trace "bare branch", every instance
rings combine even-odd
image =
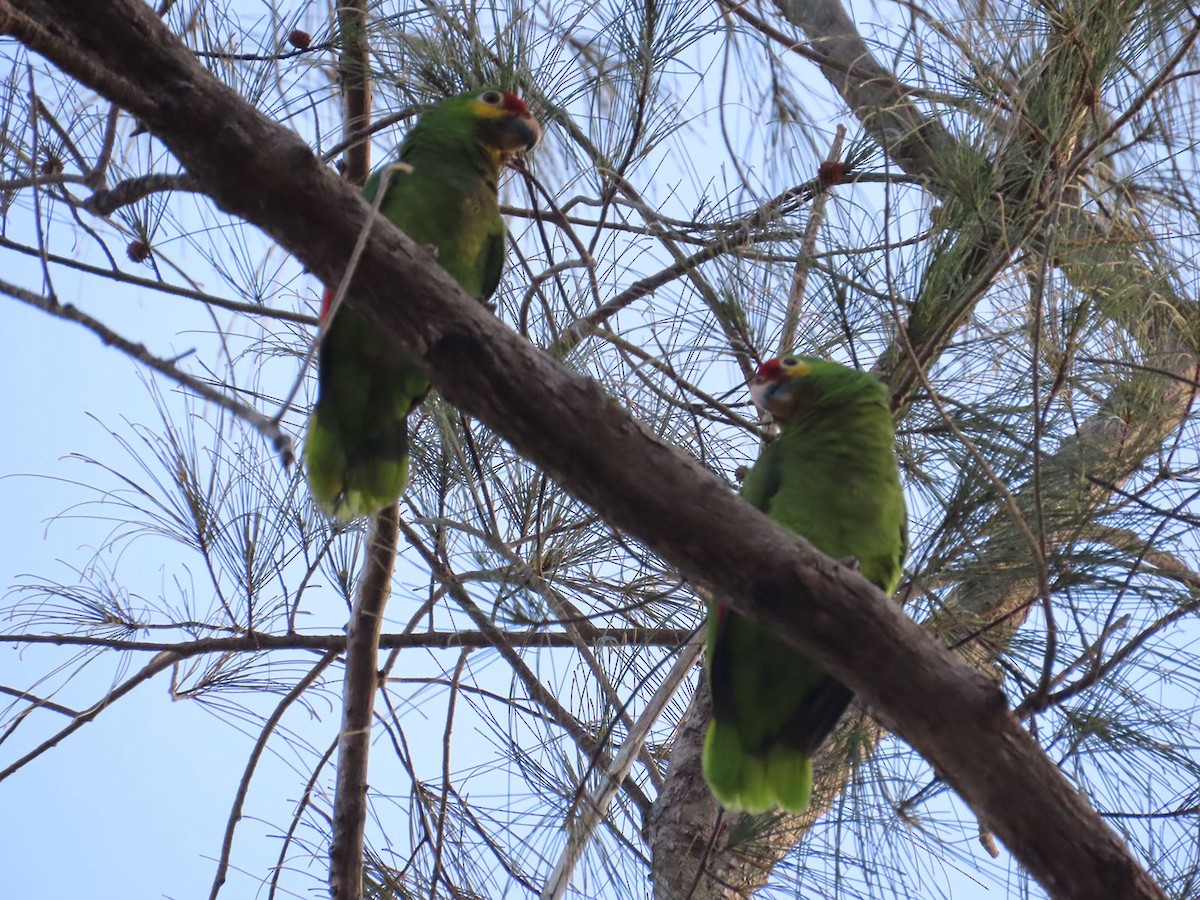
[[[38,746],[0,771],[0,782],[60,743],[64,739],[93,720],[114,702],[128,694],[136,687],[177,662],[179,657],[169,650],[165,650],[155,657],[136,674],[129,678],[112,690],[100,701],[88,709],[75,716],[69,724],[44,741]]]
[[[367,811],[366,800],[368,765],[375,692],[379,686],[378,651],[385,605],[390,594],[399,522],[399,508],[395,504],[371,516],[364,569],[347,630],[346,666],[343,690],[343,715],[339,746],[334,813],[334,835],[330,853],[330,888],[334,900],[358,900],[362,893],[363,848]]]
[[[689,629],[667,628],[635,628],[613,629],[593,627],[582,632],[522,631],[429,631],[380,635],[379,649],[425,648],[430,649],[473,649],[495,647],[497,637],[503,646],[555,648],[577,647],[581,638],[589,647],[626,646],[657,646],[675,648],[684,643],[693,632]],[[55,634],[0,633],[0,643],[101,647],[113,650],[148,652],[170,651],[183,658],[212,653],[216,654],[278,650],[345,651],[347,640],[346,634],[275,634],[254,631],[234,637],[204,638],[192,641],[138,641],[98,636]]]
[[[198,191],[198,186],[194,178],[186,174],[168,174],[154,173],[126,180],[109,189],[98,191],[84,201],[82,205],[85,210],[99,216],[108,216],[119,208],[139,201],[155,193],[171,191]]]
[[[824,215],[830,191],[841,179],[841,169],[843,165],[840,161],[845,133],[845,127],[839,124],[822,169],[823,173],[832,173],[825,177],[819,177],[818,182],[821,186],[816,193],[806,224],[800,255],[796,264],[788,296],[786,311],[781,332],[780,354],[788,353],[798,345],[798,328],[803,307],[809,273],[815,253],[817,237]]]

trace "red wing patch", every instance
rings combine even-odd
[[[327,287],[323,295],[320,313],[320,320],[323,321],[325,320],[333,299],[333,290]]]

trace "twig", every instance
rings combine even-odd
[[[52,295],[55,293],[47,257],[48,249],[42,216],[42,207],[40,186],[36,181],[32,184],[33,198],[33,208],[38,251],[43,275],[43,289]],[[30,126],[32,134],[32,158],[35,166],[40,146],[38,110],[41,104],[35,93],[32,68],[28,68],[27,73],[29,84],[30,110]]]
[[[553,721],[567,732],[596,765],[607,768],[612,764],[602,745],[585,726],[562,705],[551,691],[546,688],[500,631],[474,602],[450,568],[424,544],[419,535],[403,522],[400,527],[406,539],[424,560],[434,577],[444,585],[451,596],[465,611],[506,660],[533,700],[544,708]],[[622,785],[645,816],[650,808],[650,800],[630,778]]]
[[[47,253],[45,258],[51,263],[113,280],[172,295],[200,301],[208,305],[222,308],[230,311],[308,325],[317,325],[317,318],[307,314],[272,308],[257,304],[240,302],[219,297],[197,290],[130,274],[114,268],[105,268],[88,264],[73,258]],[[28,256],[40,257],[37,250],[0,235],[0,248],[10,249]]]
[[[779,347],[780,355],[793,351],[798,342],[799,321],[805,297],[808,277],[816,249],[817,234],[824,219],[825,210],[832,188],[838,181],[828,182],[822,177],[817,180],[820,186],[814,196],[803,236],[800,255],[796,263],[790,288]],[[839,124],[824,165],[820,170],[824,173],[839,164],[846,130],[844,125]]]
[[[408,106],[397,112],[377,119],[367,127],[348,132],[342,140],[332,146],[321,154],[322,162],[329,162],[355,144],[366,141],[369,137],[390,126],[406,120],[417,114],[422,107],[414,105]]]
[[[44,119],[57,135],[62,144],[70,153],[76,165],[82,172],[86,172],[89,167],[87,159],[80,151],[70,133],[58,120],[40,98],[36,96],[34,114],[31,118],[36,121]],[[36,139],[34,145],[35,154],[38,148]]]
[[[304,810],[310,802],[314,790],[321,773],[337,749],[338,742],[336,738],[328,747],[315,766],[295,811],[288,829],[283,838],[277,863],[273,869],[267,900],[275,900],[279,879],[283,871],[288,850],[294,839],[296,831],[301,823]]]
[[[109,107],[101,149],[94,165],[88,175],[88,183],[95,191],[103,188],[106,182],[107,170],[115,144],[117,128],[121,112],[118,106],[114,104]]]
[[[369,126],[372,94],[370,80],[370,48],[366,37],[367,21],[367,0],[342,0],[337,5],[338,24],[341,43],[338,65],[338,72],[343,101],[343,131],[349,135],[362,130]],[[370,169],[370,141],[356,141],[347,145],[344,152],[345,178],[359,187],[365,183]]]
[[[305,55],[332,49],[336,45],[329,41],[312,44],[306,47],[280,51],[272,54],[254,53],[227,53],[215,51],[209,51],[193,50],[194,55],[200,59],[211,59],[225,61],[254,62],[281,62]]]
[[[347,634],[273,634],[262,632],[250,632],[233,637],[204,638],[192,641],[140,641],[85,635],[14,633],[0,633],[0,643],[52,644],[60,646],[91,646],[123,651],[170,652],[177,654],[181,659],[208,653],[256,652],[262,650],[346,650]],[[499,638],[512,647],[560,648],[575,647],[580,635],[557,631],[505,631],[494,629],[488,632],[473,630],[383,634],[378,642],[381,649],[419,648],[436,649],[491,648]],[[592,647],[632,646],[649,647],[675,647],[688,640],[693,628],[631,628],[589,629],[582,632],[583,642]]]
[[[72,718],[79,713],[75,710],[29,692],[0,685],[0,694],[5,694],[23,701],[28,704],[11,718],[4,729],[0,734],[0,746],[18,730],[23,722],[37,710],[44,709]]]
[[[465,649],[460,652],[451,681],[446,720],[443,736],[442,777],[442,790],[436,827],[436,836],[434,844],[434,859],[429,883],[434,896],[437,892],[437,885],[442,876],[442,861],[445,839],[445,825],[448,801],[452,786],[450,768],[453,724],[462,673],[470,652]],[[448,883],[447,888],[450,893],[454,893],[453,887]]]
[[[99,216],[108,216],[119,208],[138,201],[154,193],[172,191],[203,192],[198,182],[191,174],[174,174],[152,173],[123,181],[110,189],[97,191],[81,204],[83,209]]]
[[[79,714],[77,710],[57,703],[46,698],[40,697],[29,692],[0,685],[0,692],[19,699],[31,704],[31,709],[42,708],[68,716],[73,717]],[[0,643],[7,643],[1,639]]]
[[[8,193],[38,186],[59,186],[67,184],[86,184],[86,176],[64,173],[43,173],[39,172],[18,178],[0,181],[0,192]]]
[[[819,181],[814,179],[783,192],[770,199],[694,253],[684,256],[672,239],[675,262],[657,273],[638,280],[596,309],[568,325],[560,338],[547,348],[547,352],[559,358],[564,357],[604,322],[642,297],[681,277],[694,277],[696,269],[703,264],[753,243],[755,231],[776,219],[788,204],[804,202],[819,189]],[[644,216],[651,234],[665,243],[670,235],[644,207],[631,202]]]
[[[181,658],[171,651],[164,651],[154,658],[136,674],[111,691],[92,707],[76,716],[69,725],[60,730],[4,769],[0,771],[0,782],[55,746],[68,736],[95,719],[100,713],[114,702],[129,693],[134,688],[175,663]]]
[[[0,280],[0,292],[57,317],[80,324],[95,334],[104,344],[115,347],[145,366],[171,378],[200,396],[228,410],[248,423],[270,441],[288,467],[294,460],[292,439],[281,428],[277,420],[268,418],[253,408],[221,393],[205,382],[179,369],[174,363],[151,354],[145,346],[126,339],[96,319],[71,304],[62,304],[54,297],[40,295]]]

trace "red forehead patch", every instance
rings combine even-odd
[[[779,359],[775,358],[764,362],[759,368],[757,372],[756,378],[762,380],[774,380],[783,377],[784,373],[784,368]]]
[[[503,92],[502,96],[504,108],[522,117],[527,117],[531,115],[530,111],[524,102],[512,92]]]

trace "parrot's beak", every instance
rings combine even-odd
[[[749,383],[749,390],[753,401],[759,409],[777,418],[785,418],[789,416],[797,400],[795,389],[800,386],[801,378],[797,377],[807,373],[809,367],[790,358],[783,361],[776,359],[763,364]]]
[[[773,414],[772,405],[772,399],[786,381],[786,377],[782,372],[776,373],[765,373],[761,371],[752,378],[749,384],[749,389],[752,400],[757,407],[764,412]]]
[[[542,135],[542,127],[534,116],[526,111],[524,115],[517,116],[512,119],[506,129],[503,139],[503,151],[513,154],[532,150],[540,142]]]
[[[512,154],[532,150],[539,143],[542,136],[542,128],[537,119],[533,116],[525,102],[512,92],[505,92],[502,96],[503,108],[510,116],[509,123],[503,136],[503,151]]]

